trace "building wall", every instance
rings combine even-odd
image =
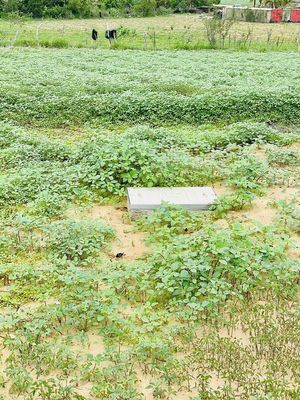
[[[257,22],[267,23],[272,21],[271,20],[272,10],[270,9],[265,9],[241,7],[226,7],[223,11],[223,18],[226,19],[234,19],[238,21]]]

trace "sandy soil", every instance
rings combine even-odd
[[[215,192],[217,196],[222,196],[228,194],[233,193],[233,190],[229,187],[227,187],[220,183],[217,183],[213,185],[213,189]]]
[[[150,250],[146,245],[144,241],[146,234],[134,231],[134,225],[130,222],[126,208],[122,208],[114,206],[97,204],[84,210],[73,208],[68,211],[68,216],[76,219],[87,218],[91,218],[95,220],[102,220],[115,229],[116,233],[116,237],[111,246],[110,257],[114,257],[118,253],[125,253],[124,258],[133,260],[141,257]],[[246,222],[255,221],[265,225],[271,225],[274,221],[276,217],[276,209],[271,207],[271,202],[275,200],[285,200],[289,201],[298,194],[296,188],[270,188],[265,196],[255,200],[252,208],[245,211],[231,213],[231,216]],[[78,341],[72,345],[72,349],[80,355],[87,354],[97,355],[101,353],[105,350],[104,342],[97,332],[90,331],[88,334],[87,344],[85,345]],[[137,388],[143,395],[143,400],[153,400],[152,388],[149,388],[150,383],[155,381],[155,378],[145,374],[141,369],[137,369]],[[222,337],[231,337],[238,340],[241,344],[247,346],[249,343],[249,334],[240,328],[236,328],[230,333],[225,329],[220,329],[218,334]],[[188,400],[192,397],[197,395],[197,390],[189,392],[185,391],[179,392],[174,396],[169,397],[170,400]],[[88,399],[91,399],[90,392],[92,386],[91,382],[78,387],[78,393],[84,396]],[[217,184],[214,188],[218,196],[231,192],[231,189]],[[295,235],[295,240],[299,247],[290,251],[295,258],[300,258],[300,237]],[[212,376],[211,387],[216,388],[223,384],[217,376]],[[2,359],[0,365],[0,375],[4,370],[5,362],[8,352],[2,352]],[[5,399],[11,399],[16,397],[10,395],[7,388],[0,390]],[[32,309],[37,304],[27,304],[23,309]],[[50,299],[46,304],[52,304],[55,300]],[[125,309],[124,316],[132,311]],[[228,221],[219,220],[220,223],[224,222],[225,227]],[[201,328],[196,336],[201,336]],[[7,290],[3,286],[0,290]]]
[[[264,225],[271,225],[276,217],[277,210],[271,206],[271,202],[280,200],[291,201],[297,194],[297,190],[294,188],[279,188],[277,187],[268,189],[267,194],[264,196],[255,200],[253,204],[252,208],[246,211],[230,213],[233,215],[238,215],[246,219],[254,220]],[[300,207],[300,201],[299,204]]]
[[[110,251],[109,256],[113,259],[117,253],[124,253],[123,259],[133,260],[141,257],[151,249],[144,243],[145,234],[140,232],[135,232],[133,224],[130,222],[126,207],[117,207],[109,205],[104,205],[96,204],[84,210],[83,211],[74,207],[70,208],[66,213],[68,217],[79,220],[85,218],[102,221],[115,229],[116,234],[116,238],[110,245]]]
[[[262,197],[257,198],[253,203],[253,206],[248,210],[244,211],[232,212],[230,216],[244,217],[242,218],[248,219],[255,220],[264,225],[268,225],[272,224],[276,216],[276,208],[272,207],[272,202],[280,200],[290,201],[295,197],[299,199],[299,208],[300,206],[300,191],[293,187],[274,187],[268,189],[266,194]],[[218,185],[214,185],[213,188],[217,196],[221,196],[232,193],[234,191],[230,188],[220,184]]]
[[[136,259],[143,256],[150,249],[144,244],[145,234],[138,232],[134,232],[134,227],[130,223],[128,219],[127,209],[121,209],[111,206],[105,206],[95,205],[87,210],[86,215],[94,219],[99,219],[105,221],[106,223],[114,228],[117,234],[116,240],[111,244],[111,256],[114,257],[118,253],[124,253],[123,258],[130,259]]]
[[[275,187],[267,190],[267,194],[264,196],[256,199],[250,209],[236,212],[229,213],[229,217],[238,219],[246,223],[251,222],[256,222],[265,226],[268,226],[273,224],[277,216],[277,212],[276,208],[272,207],[272,202],[280,200],[290,201],[296,197],[298,200],[298,205],[300,210],[300,190],[293,188],[283,188]],[[289,250],[289,254],[296,259],[300,259],[300,237],[295,234],[291,237],[297,247]],[[230,189],[220,185],[213,188],[218,196],[230,193]],[[216,222],[224,228],[228,227],[228,221],[225,219],[221,219]]]

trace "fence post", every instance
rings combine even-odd
[[[37,25],[36,30],[36,41],[39,42],[39,35],[40,29],[42,25],[43,22],[41,22],[41,23]]]
[[[16,34],[13,40],[13,43],[12,45],[13,47],[18,39],[20,33],[20,29],[18,28],[16,32]]]
[[[88,47],[88,37],[87,28],[85,28],[85,33],[84,31],[85,37],[85,47]]]

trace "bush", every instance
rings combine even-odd
[[[54,39],[56,40],[48,41],[43,40],[39,42],[40,46],[48,48],[65,48],[69,47],[69,43],[64,39]]]
[[[136,222],[137,226],[141,229],[146,231],[151,234],[150,239],[152,241],[159,241],[170,240],[171,237],[184,234],[189,234],[201,228],[204,223],[208,223],[210,217],[205,214],[197,212],[191,212],[179,206],[172,205],[164,202],[158,209],[156,209],[151,213],[141,217]]]
[[[39,193],[34,201],[28,204],[25,210],[26,214],[29,215],[39,217],[44,217],[51,218],[60,216],[65,208],[67,207],[67,203],[63,195],[59,195],[59,194],[48,191],[43,191]]]
[[[99,253],[102,248],[114,237],[114,232],[112,228],[107,226],[100,222],[96,222],[92,220],[75,221],[69,220],[62,220],[51,224],[45,229],[47,237],[46,240],[46,247],[54,257],[71,261],[76,264],[85,265],[92,261]]]
[[[138,15],[139,16],[147,17],[155,15],[157,8],[157,4],[156,0],[136,0],[134,5],[133,10],[134,14]]]
[[[255,62],[249,63],[246,53],[215,52],[213,59],[205,52],[192,52],[187,58],[185,52],[151,54],[147,52],[119,52],[117,56],[106,50],[100,53],[94,52],[91,63],[91,50],[84,51],[73,49],[64,54],[57,50],[51,52],[51,63],[43,62],[49,55],[45,49],[32,49],[27,53],[22,51],[22,63],[15,52],[7,53],[3,59],[3,72],[0,78],[6,79],[9,73],[13,83],[9,86],[0,88],[1,102],[0,117],[18,123],[51,127],[109,122],[144,123],[157,124],[161,122],[169,122],[194,124],[218,121],[231,123],[238,120],[252,119],[258,121],[293,121],[297,123],[300,119],[300,98],[294,58],[280,53],[276,53],[276,62],[271,63],[268,54],[255,54]],[[60,61],[66,57],[73,64],[81,63],[87,73],[83,74],[81,69],[73,70],[71,75],[68,70],[68,64]],[[286,63],[289,70],[289,77],[282,74],[282,68]],[[121,65],[134,65],[135,68],[117,70]],[[197,67],[202,64],[201,79],[197,75]],[[120,71],[111,80],[112,69]],[[23,70],[18,81],[12,78]],[[52,41],[40,44],[52,47]],[[101,74],[96,70],[101,61]],[[59,42],[58,46],[65,46],[66,42]],[[55,65],[56,73],[51,74]],[[169,62],[174,56],[174,64]],[[286,132],[286,137],[290,137],[290,132]],[[34,57],[35,63],[29,62]],[[147,63],[148,69],[142,68]],[[291,88],[290,82],[296,83]]]
[[[259,194],[263,193],[263,188],[267,186],[271,183],[271,177],[269,172],[269,168],[267,163],[255,157],[250,155],[242,154],[233,164],[228,167],[227,183],[241,190],[255,192]]]
[[[133,186],[143,186],[147,187],[158,186],[178,186],[201,185],[215,180],[215,171],[216,167],[213,163],[210,165],[206,162],[204,167],[204,161],[193,157],[182,150],[175,149],[171,152],[164,152],[157,146],[152,144],[145,140],[136,140],[125,134],[118,136],[113,139],[101,136],[92,139],[84,143],[79,150],[77,157],[77,161],[81,166],[81,179],[87,185],[102,192],[119,195],[124,194],[125,188]]]
[[[245,227],[239,224],[235,224],[226,229],[221,228],[217,225],[209,225],[188,237],[175,238],[171,243],[156,251],[148,260],[144,272],[144,279],[148,281],[150,298],[157,301],[168,302],[175,304],[185,304],[192,308],[200,310],[206,308],[213,310],[231,296],[238,297],[248,296],[257,289],[262,290],[279,288],[287,282],[291,284],[297,277],[300,264],[289,259],[286,250],[288,244],[287,239],[275,234],[267,228],[261,228]]]
[[[71,167],[61,163],[54,163],[50,164],[45,162],[45,163],[34,165],[20,169],[18,172],[0,178],[0,205],[14,205],[33,201],[38,197],[41,192],[46,191],[63,195],[67,199],[72,199],[75,195],[78,196],[87,194],[79,181],[78,167]]]
[[[214,211],[213,216],[218,219],[219,218],[223,218],[230,211],[238,211],[250,207],[255,197],[253,193],[241,190],[239,191],[219,197],[215,203],[211,208]]]
[[[273,128],[263,123],[243,122],[237,122],[239,123],[232,124],[222,130],[209,132],[205,137],[205,139],[209,144],[210,149],[221,149],[233,144],[245,146],[254,143],[268,143],[280,145],[286,144],[290,140],[292,140],[293,136],[285,133],[280,132]]]
[[[299,166],[300,164],[300,151],[296,149],[289,148],[285,148],[269,147],[267,150],[267,157],[268,161],[271,165],[278,166]]]

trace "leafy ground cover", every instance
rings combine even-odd
[[[233,121],[248,119],[297,122],[300,117],[299,81],[298,76],[299,55],[291,53],[236,53],[216,51],[189,52],[179,51],[175,53],[161,52],[137,52],[133,51],[113,52],[108,50],[99,52],[79,49],[66,50],[2,49],[1,54],[2,63],[0,92],[1,96],[0,117],[20,124],[37,125],[45,127],[80,126],[93,123],[134,123],[149,122],[156,124],[180,122],[190,124]],[[288,68],[289,74],[283,73]]]
[[[172,67],[163,67],[171,53],[154,54],[120,53],[104,52],[102,61],[94,58],[95,52],[15,50],[3,53],[6,66],[0,72],[4,85],[0,129],[0,357],[0,400],[130,400],[134,399],[229,400],[295,400],[299,398],[299,326],[300,211],[299,206],[300,178],[300,131],[293,96],[284,97],[285,107],[275,111],[275,100],[292,81],[296,86],[296,59],[290,58],[291,67],[289,81],[281,71],[282,55],[253,54],[253,64],[249,64],[248,54],[242,53],[239,79],[232,75],[231,62],[239,63],[234,55],[215,52],[214,60],[207,54],[191,53],[187,64],[193,65],[195,76],[183,72],[184,53],[172,54]],[[212,185],[219,199],[207,213],[193,213],[165,203],[151,214],[132,220],[126,210],[125,188],[129,186],[170,186],[175,185]],[[219,90],[226,96],[236,96],[236,110],[230,106],[215,124],[213,114],[204,114],[205,126],[189,121],[182,107],[174,120],[169,94],[160,92],[161,102],[151,112],[143,114],[142,97],[149,99],[154,79],[157,89],[164,84],[179,85],[180,79],[188,82],[194,92],[174,95],[180,105],[197,90],[205,92],[214,102]],[[237,94],[255,81],[259,83],[252,101],[268,94],[270,113],[259,112],[247,120]],[[136,97],[137,116],[115,124],[114,110],[107,107],[114,91],[121,107],[128,107],[121,94],[130,87]],[[208,76],[208,63],[222,65],[224,73],[199,82],[196,67],[201,60]],[[262,76],[257,72],[271,66],[277,86],[272,93],[268,92],[267,72]],[[149,65],[148,70],[132,69],[132,63]],[[90,121],[95,106],[105,110]],[[119,71],[108,79],[108,65]],[[285,110],[294,117],[293,124],[282,114]],[[176,125],[170,123],[181,119],[186,123]],[[163,107],[172,115],[160,114]],[[75,59],[78,69],[70,69]],[[17,82],[15,72],[22,71]]]

